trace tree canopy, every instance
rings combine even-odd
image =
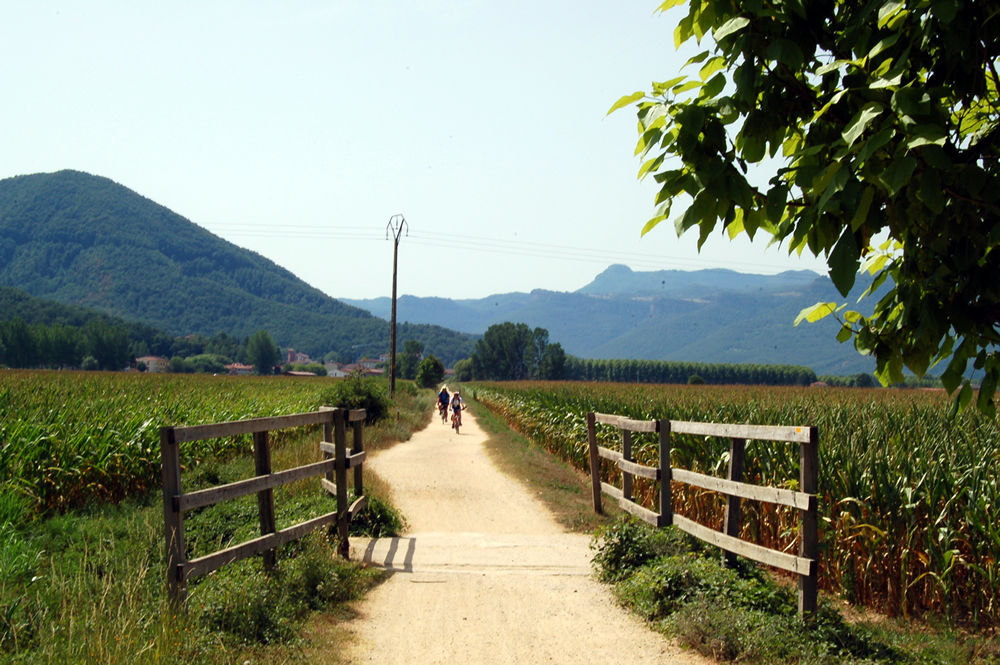
[[[691,204],[673,221],[679,234],[697,226],[700,246],[719,224],[727,235],[767,233],[793,253],[807,251],[826,258],[831,279],[845,297],[862,268],[875,276],[872,290],[888,285],[868,316],[833,302],[819,303],[799,316],[812,322],[834,313],[841,321],[839,341],[852,341],[859,352],[874,354],[882,383],[901,382],[904,366],[920,376],[935,363],[945,361],[942,381],[961,407],[973,400],[968,365],[983,371],[978,407],[990,412],[1000,370],[1000,279],[1000,134],[1000,66],[1000,3],[996,0],[874,0],[857,2],[794,0],[665,0],[660,11],[684,4],[688,9],[673,33],[677,47],[692,39],[708,47],[687,61],[698,76],[679,75],[621,99],[610,110],[637,105],[640,136],[636,152],[644,156],[639,177],[652,176],[659,185],[656,214],[643,226],[643,235],[670,216],[671,206],[685,193]]]
[[[476,345],[471,358],[473,376],[478,379],[501,380],[519,380],[532,378],[549,379],[561,379],[566,358],[560,344],[549,344],[547,330],[537,327],[533,329],[523,323],[504,322],[490,326]]]

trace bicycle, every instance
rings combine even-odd
[[[452,411],[452,426],[455,430],[457,435],[460,433],[461,419],[461,411]]]

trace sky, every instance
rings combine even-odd
[[[0,89],[0,177],[74,169],[110,178],[239,246],[258,252],[334,298],[368,298],[391,295],[393,247],[386,230],[394,214],[407,220],[398,246],[398,295],[468,298],[535,289],[574,291],[614,263],[640,270],[724,268],[768,274],[796,268],[826,272],[820,258],[789,256],[786,247],[730,240],[718,230],[698,253],[693,231],[679,238],[668,221],[641,238],[642,225],[653,215],[654,182],[637,180],[636,117],[630,108],[606,115],[617,98],[675,76],[693,51],[676,52],[672,35],[679,13],[658,14],[655,0],[619,2],[543,0],[284,1],[62,2],[37,1],[0,4]]]

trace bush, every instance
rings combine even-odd
[[[366,409],[366,424],[373,424],[384,418],[389,412],[391,404],[390,400],[384,387],[374,379],[366,377],[360,372],[356,372],[337,382],[330,388],[323,391],[320,396],[319,406],[330,406],[348,409]]]
[[[673,528],[654,530],[631,518],[624,518],[613,524],[597,530],[590,548],[597,551],[592,560],[601,580],[607,582],[618,581],[630,575],[634,570],[659,557],[689,552],[701,546],[690,539],[682,532]]]
[[[405,525],[405,520],[399,511],[394,507],[376,496],[368,494],[366,507],[350,521],[350,534],[374,537],[395,537],[401,533]]]

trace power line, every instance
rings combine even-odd
[[[660,270],[679,266],[693,268],[702,268],[719,262],[697,257],[684,257],[657,253],[617,252],[601,248],[589,248],[522,240],[512,240],[468,235],[463,232],[459,237],[449,231],[411,232],[409,236],[414,244],[448,250],[455,249],[464,251],[606,265],[610,263],[625,263],[640,269]],[[303,224],[292,224],[278,228],[270,224],[216,223],[211,228],[230,237],[286,238],[295,239],[384,242],[384,233],[369,226],[335,226],[327,227]],[[773,270],[773,264],[750,261],[726,260],[727,267],[750,269],[755,268]]]

